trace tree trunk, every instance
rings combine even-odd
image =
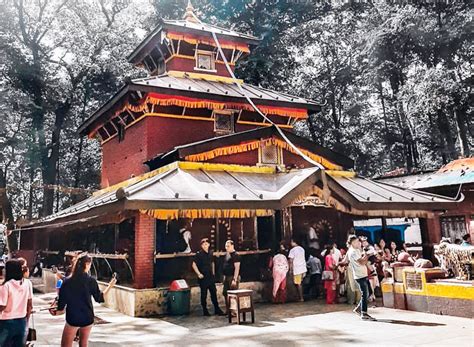
[[[437,114],[438,118],[438,128],[444,139],[444,145],[442,149],[446,161],[444,164],[456,158],[457,156],[457,152],[455,146],[455,142],[452,136],[449,121],[444,110],[438,110]]]
[[[318,143],[317,138],[316,130],[313,122],[312,119],[314,115],[315,114],[310,114],[307,121],[308,127],[311,137],[312,141]]]
[[[470,149],[469,142],[467,134],[467,130],[465,118],[465,111],[463,110],[455,109],[454,112],[459,138],[460,145],[461,149],[461,153],[463,157],[468,158],[470,155]]]
[[[61,104],[55,111],[55,123],[51,139],[51,143],[48,150],[42,154],[47,156],[42,159],[43,166],[42,169],[43,182],[44,186],[43,191],[43,207],[41,213],[42,216],[46,216],[53,213],[54,201],[54,193],[55,191],[54,186],[57,182],[57,164],[59,159],[60,145],[60,135],[67,113],[71,106],[70,101]]]
[[[12,206],[6,190],[7,185],[5,172],[0,167],[0,209],[2,210],[3,220],[2,222],[7,226],[7,231],[10,231],[11,233],[7,238],[7,244],[8,252],[10,253],[18,249],[18,240],[16,232],[12,232],[15,228],[13,212]]]
[[[385,102],[385,98],[383,92],[383,88],[382,83],[379,79],[377,87],[379,94],[380,99],[383,113],[384,125],[384,140],[387,151],[389,157],[390,169],[394,169],[393,165],[393,161],[391,149],[391,142],[389,139],[389,135],[388,120],[386,110]]]

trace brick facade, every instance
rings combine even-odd
[[[207,71],[203,70],[195,70],[196,63],[195,59],[191,59],[178,57],[174,57],[166,63],[166,70],[169,71],[173,70],[176,71],[184,71],[193,73],[208,74],[214,76],[218,76],[231,77],[223,63],[216,62],[215,66],[216,72]],[[230,69],[234,70],[234,66],[232,64]]]
[[[126,130],[124,139],[120,143],[117,137],[113,138],[102,145],[102,155],[101,188],[107,187],[128,179],[133,175],[136,176],[141,174],[147,172],[147,167],[144,162],[157,156],[158,154],[167,152],[171,150],[176,146],[211,138],[216,136],[214,129],[214,123],[210,121],[206,121],[186,119],[179,119],[160,117],[146,117]],[[236,131],[239,132],[255,128],[257,126],[236,124]]]
[[[146,143],[147,125],[144,119],[126,130],[125,139],[119,143],[118,136],[112,139],[102,145],[102,157],[101,186],[102,188],[110,186],[130,178],[133,175],[137,176],[147,171],[146,165],[142,164],[147,160],[147,141]]]
[[[138,212],[135,221],[135,243],[134,280],[134,288],[140,289],[145,288],[152,288],[153,286],[154,263],[155,241],[155,219],[146,215],[139,213]]]

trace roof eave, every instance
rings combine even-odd
[[[126,84],[118,91],[77,129],[80,135],[87,135],[90,131],[91,125],[101,117],[105,113],[111,109],[116,103],[130,91],[157,92],[163,94],[176,95],[177,92],[184,96],[195,97],[200,97],[225,102],[241,102],[247,100],[243,97],[237,97],[222,95],[208,93],[197,91],[192,91],[178,89],[174,89],[157,86],[149,86],[141,84],[137,84],[132,81]],[[312,102],[308,103],[290,102],[275,100],[257,99],[253,97],[253,101],[260,105],[268,105],[270,106],[277,105],[290,108],[302,108],[306,109],[311,113],[320,111],[321,105]]]
[[[134,86],[134,90],[138,90],[146,92],[158,92],[162,94],[176,95],[177,92],[184,96],[195,97],[203,97],[203,98],[227,102],[243,101],[247,102],[245,97],[241,97],[222,95],[193,90],[175,89],[171,88],[133,83],[133,80],[130,84]],[[322,106],[314,102],[305,103],[295,102],[289,102],[278,100],[271,100],[255,98],[251,98],[257,105],[277,105],[290,108],[304,108],[310,111],[319,112]]]
[[[90,128],[93,124],[96,121],[106,112],[110,110],[117,102],[131,90],[130,84],[126,84],[120,88],[111,98],[89,117],[85,122],[80,125],[77,131],[82,136],[86,135],[90,132]]]
[[[263,39],[254,36],[241,33],[238,33],[243,36],[229,35],[222,33],[217,33],[215,34],[222,38],[234,41],[245,43],[255,46],[259,44]],[[196,29],[198,28],[187,27],[164,21],[162,25],[163,29],[173,28],[183,32],[192,33],[197,33],[203,34],[206,36],[212,37],[212,33],[206,30]]]
[[[136,64],[138,63],[139,59],[136,59],[137,57],[142,51],[145,47],[153,41],[163,28],[162,23],[160,23],[151,33],[147,35],[137,47],[127,56],[127,60],[129,63]]]

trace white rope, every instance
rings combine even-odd
[[[258,113],[267,121],[275,127],[282,138],[292,147],[295,152],[308,162],[313,165],[322,170],[324,170],[324,166],[310,158],[306,155],[296,146],[291,142],[280,128],[259,109],[251,99],[245,92],[240,84],[237,80],[232,70],[229,65],[226,57],[217,38],[216,32],[212,31],[212,35],[217,47],[220,54],[231,77],[232,77],[233,81],[238,88],[242,95],[246,98],[249,103],[255,110]]]

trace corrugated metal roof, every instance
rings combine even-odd
[[[281,200],[284,196],[317,171],[315,168],[300,170],[295,170],[285,173],[276,173],[272,174],[264,173],[240,172],[205,170],[189,170],[177,168],[170,172],[160,175],[124,189],[124,193],[128,201],[162,201],[166,202],[187,201],[199,201],[204,205],[209,201],[228,202],[273,201]]]
[[[240,98],[249,97],[258,104],[259,100],[311,105],[315,106],[321,106],[317,102],[296,96],[259,87],[244,83],[241,85],[245,93],[241,93],[236,84],[216,81],[211,81],[204,78],[186,77],[183,78],[171,76],[165,74],[163,75],[150,77],[132,80],[132,84],[184,91],[197,92],[207,94],[211,97],[214,95]]]
[[[116,196],[116,191],[112,191],[98,196],[92,196],[70,207],[60,211],[56,213],[45,217],[37,221],[37,223],[48,222],[72,215],[78,215],[89,211],[99,206],[103,206],[114,203],[118,200]]]
[[[465,158],[452,161],[434,173],[422,180],[414,184],[411,188],[419,189],[435,187],[457,185],[474,183],[474,158]]]
[[[378,182],[389,184],[404,188],[411,188],[415,186],[419,182],[423,181],[433,173],[431,172],[426,172],[424,173],[419,173],[406,175],[386,177],[379,177],[375,179]]]
[[[164,26],[175,26],[183,28],[186,28],[207,33],[213,33],[229,36],[247,39],[252,40],[259,41],[260,39],[252,35],[247,34],[228,29],[224,28],[214,25],[202,22],[198,23],[185,20],[163,20]]]
[[[168,166],[150,173],[145,176],[131,179],[110,190],[89,198],[75,205],[23,227],[26,229],[75,219],[80,223],[80,219],[116,213],[121,211],[159,209],[168,210],[213,209],[217,210],[230,209],[263,209],[278,210],[290,205],[303,194],[311,194],[319,178],[319,168],[298,169],[279,173],[273,168],[260,168],[221,164],[175,162]],[[413,190],[405,189],[359,177],[341,176],[329,173],[329,189],[345,199],[345,203],[352,205],[359,211],[381,211],[388,208],[402,215],[411,210],[424,209],[431,212],[450,205],[457,200],[441,196]]]
[[[195,163],[191,164],[197,169],[180,168],[181,164],[175,163],[164,172],[159,173],[154,176],[138,181],[132,179],[130,184],[104,193],[96,196],[92,196],[81,202],[59,212],[38,220],[34,224],[48,223],[70,216],[79,216],[98,207],[104,207],[119,202],[124,202],[126,210],[128,202],[134,204],[133,209],[148,209],[147,203],[154,203],[153,208],[177,208],[192,202],[198,203],[200,208],[217,208],[221,204],[229,204],[233,206],[220,208],[250,208],[246,205],[250,203],[261,205],[255,208],[267,209],[266,204],[273,202],[278,202],[315,174],[316,168],[297,170],[281,173],[262,173],[266,170],[261,168],[261,172],[245,172],[225,170],[230,165],[222,165],[223,171],[199,169],[200,165]],[[310,185],[314,184],[316,178],[310,180]]]
[[[362,203],[386,203],[390,204],[401,203],[425,203],[433,204],[433,208],[436,209],[435,203],[453,202],[457,200],[450,198],[419,191],[407,189],[375,181],[360,177],[355,177],[351,178],[347,177],[331,177],[358,201]]]

